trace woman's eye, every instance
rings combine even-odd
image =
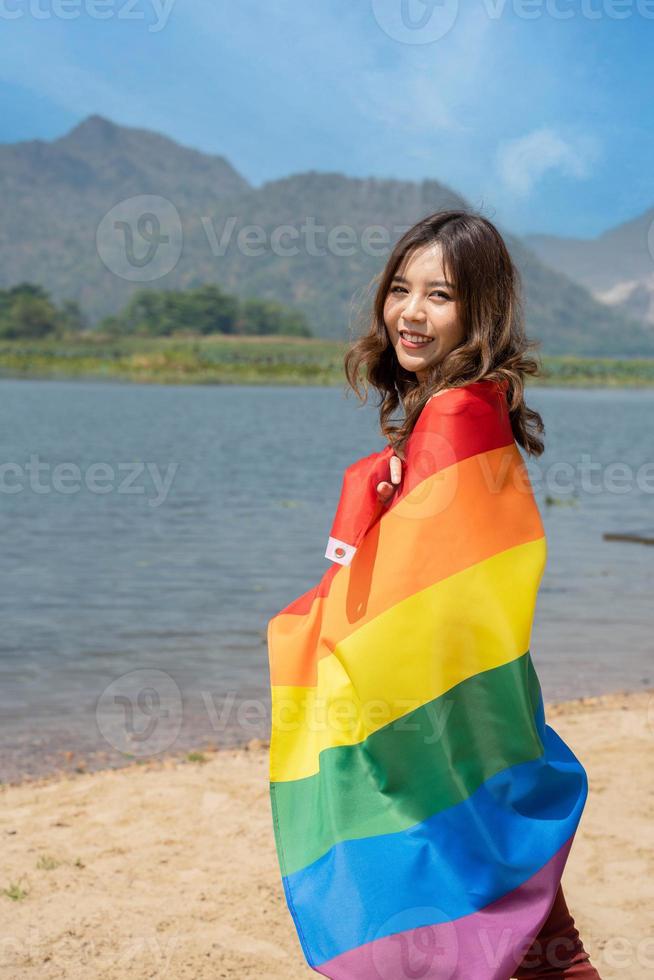
[[[448,301],[450,298],[449,294],[441,290],[435,290],[430,296],[438,296]],[[391,287],[390,292],[393,293],[399,293],[406,292],[405,288],[400,286],[395,286]]]

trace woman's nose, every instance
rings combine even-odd
[[[417,300],[412,300],[407,302],[407,303],[403,310],[402,316],[405,321],[410,322],[416,321],[417,322],[424,322],[425,318],[425,314],[420,304]]]

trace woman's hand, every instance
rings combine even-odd
[[[391,482],[385,481],[381,481],[376,488],[379,500],[385,504],[391,499],[397,486],[401,482],[402,474],[402,461],[398,456],[394,455],[390,458],[390,472]]]

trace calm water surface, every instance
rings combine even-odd
[[[137,757],[209,743],[221,745],[267,735],[269,710],[266,626],[271,616],[318,581],[328,566],[323,556],[346,464],[385,445],[377,431],[375,401],[364,408],[335,388],[156,386],[109,383],[2,380],[2,563],[0,659],[0,779],[76,761],[80,753],[108,765],[124,760],[127,748]],[[654,459],[654,390],[530,390],[528,401],[545,419],[547,453],[528,462],[548,537],[548,561],[539,596],[531,649],[547,700],[654,685],[652,592],[654,547],[602,540],[603,531],[654,529],[654,467],[641,469]],[[584,460],[595,468],[585,489],[582,481]]]

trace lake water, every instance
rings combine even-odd
[[[129,750],[137,758],[208,743],[223,745],[268,735],[269,710],[266,626],[271,616],[318,581],[328,566],[323,556],[346,464],[381,447],[374,396],[365,408],[338,388],[231,386],[156,386],[112,383],[5,380],[0,381],[2,401],[2,632],[0,636],[0,779],[75,763],[84,755],[89,766],[118,764]],[[654,390],[533,389],[527,402],[542,413],[546,426],[547,454],[528,463],[548,537],[548,562],[540,590],[531,650],[547,700],[648,686],[654,683],[653,546],[603,540],[602,532],[654,528]]]

